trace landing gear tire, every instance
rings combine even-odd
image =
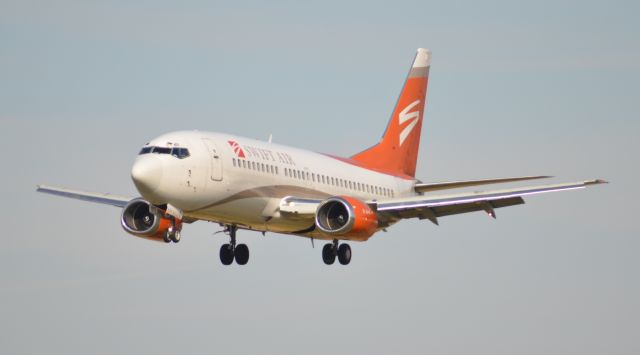
[[[340,244],[340,245],[337,252],[338,259],[340,264],[344,265],[348,265],[350,262],[352,254],[350,246],[347,244]]]
[[[170,243],[172,241],[171,237],[171,233],[170,231],[166,231],[163,235],[163,241],[166,243]]]
[[[234,254],[236,263],[239,265],[246,265],[249,259],[249,249],[246,244],[238,244],[235,249]]]
[[[322,252],[322,256],[323,260],[326,265],[332,265],[335,261],[336,255],[336,251],[331,243],[328,243],[324,245]]]
[[[220,249],[220,259],[222,264],[225,265],[229,265],[233,262],[234,258],[234,252],[233,247],[229,244],[223,244]]]
[[[172,242],[176,243],[180,242],[181,238],[181,234],[180,231],[175,231],[174,233],[170,234],[170,236],[169,237]]]

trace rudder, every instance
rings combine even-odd
[[[413,63],[384,134],[380,142],[372,147],[351,157],[354,160],[369,168],[396,175],[404,175],[414,178],[415,173],[421,134],[422,121],[426,100],[426,95],[431,58],[431,52],[423,48],[419,48]]]

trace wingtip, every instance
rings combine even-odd
[[[609,181],[602,179],[597,179],[593,180],[585,182],[585,185],[589,185],[604,184],[608,184],[609,182]]]

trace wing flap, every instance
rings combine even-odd
[[[433,223],[438,224],[437,218],[457,214],[479,211],[485,211],[495,218],[494,209],[522,204],[524,203],[523,197],[526,196],[550,192],[581,189],[591,185],[606,183],[608,182],[599,179],[579,182],[517,188],[484,192],[475,192],[452,195],[434,196],[428,198],[421,196],[380,201],[376,205],[377,212],[385,219],[398,219],[411,218],[430,219]]]
[[[437,217],[442,217],[457,214],[481,211],[485,211],[498,208],[508,207],[525,203],[523,197],[511,197],[513,198],[498,199],[483,203],[479,202],[464,203],[442,206],[432,208]]]
[[[78,190],[64,188],[44,185],[37,185],[37,191],[40,192],[58,196],[76,199],[91,202],[115,206],[118,207],[123,207],[133,198],[118,195],[114,195],[106,193],[89,192]]]

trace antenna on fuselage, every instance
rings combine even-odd
[[[268,143],[272,143],[272,140],[273,136],[274,135],[270,134],[268,139]]]

